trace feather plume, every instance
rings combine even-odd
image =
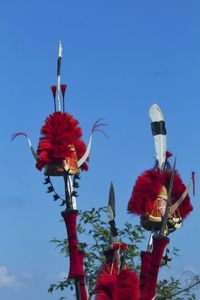
[[[149,115],[151,119],[151,123],[152,133],[154,137],[155,149],[156,154],[156,158],[158,162],[158,166],[160,170],[161,170],[166,159],[167,139],[165,125],[164,117],[162,112],[157,104],[153,104],[150,108],[149,111]]]
[[[77,164],[79,168],[84,164],[88,157],[90,152],[92,143],[92,139],[94,132],[98,132],[97,131],[102,133],[103,134],[107,137],[106,133],[102,130],[102,127],[106,125],[107,124],[101,123],[101,120],[103,119],[98,119],[100,120],[97,120],[94,124],[92,128],[90,137],[88,145],[86,150],[84,154],[81,158],[82,159],[78,160]]]
[[[38,160],[38,156],[32,145],[31,141],[29,137],[26,133],[22,132],[20,132],[13,134],[11,137],[11,141],[13,141],[16,137],[21,136],[25,136],[27,139],[29,145],[30,151],[31,149],[32,154],[36,161]]]

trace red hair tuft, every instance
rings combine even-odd
[[[52,164],[62,164],[64,159],[65,160],[73,155],[72,151],[70,147],[72,145],[74,146],[78,160],[83,156],[86,150],[86,146],[82,139],[82,131],[77,120],[73,118],[73,116],[67,113],[55,112],[46,119],[45,123],[41,129],[41,133],[42,135],[40,139],[37,151],[39,158],[37,162],[36,166],[40,171],[45,165]],[[82,170],[88,170],[88,166],[85,162],[81,167]]]

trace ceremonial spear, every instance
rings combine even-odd
[[[115,196],[114,187],[111,182],[109,193],[109,199],[107,207],[107,212],[109,220],[110,230],[110,246],[104,253],[106,260],[104,264],[103,264],[97,277],[96,285],[95,290],[95,300],[139,300],[139,280],[136,273],[128,266],[125,260],[125,255],[127,244],[123,243],[120,239],[118,235],[118,230],[116,226],[115,217]]]
[[[102,132],[100,120],[96,121],[92,129],[88,145],[87,148],[82,139],[82,131],[77,120],[71,115],[65,111],[65,92],[67,87],[65,84],[61,84],[61,72],[62,50],[61,41],[59,44],[57,66],[57,86],[55,85],[51,87],[54,101],[54,113],[47,117],[45,123],[41,129],[41,138],[40,138],[37,151],[35,151],[28,135],[22,132],[17,133],[12,136],[12,140],[19,135],[23,135],[27,138],[30,149],[36,161],[36,167],[40,170],[44,169],[45,179],[44,184],[48,184],[48,193],[54,193],[53,197],[55,201],[59,199],[62,201],[61,206],[67,206],[61,214],[64,220],[66,227],[68,239],[68,246],[70,263],[68,279],[74,279],[75,283],[76,295],[77,300],[87,300],[87,295],[84,284],[83,253],[78,248],[78,243],[76,227],[76,222],[78,214],[76,203],[77,194],[76,190],[79,186],[78,181],[80,178],[80,171],[83,170],[87,171],[88,167],[87,163],[91,147],[93,134],[96,130]],[[51,179],[52,176],[61,176],[64,180],[64,197],[60,196],[55,189]],[[61,93],[62,95],[62,106],[61,103]]]
[[[187,187],[185,186],[176,170],[176,159],[172,169],[168,160],[172,154],[167,151],[167,133],[163,113],[157,104],[153,104],[150,108],[149,114],[151,119],[151,127],[155,145],[156,155],[156,163],[153,169],[148,170],[141,174],[137,179],[130,199],[128,203],[128,212],[140,215],[141,225],[147,230],[151,232],[147,250],[141,252],[140,292],[140,300],[154,300],[156,293],[156,285],[159,269],[162,259],[163,253],[169,241],[168,235],[180,227],[183,221],[193,209],[190,200],[188,193],[192,180]],[[191,178],[194,179],[194,174]]]

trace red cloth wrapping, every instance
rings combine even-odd
[[[84,276],[83,267],[81,267],[79,256],[78,244],[76,228],[76,220],[78,215],[78,211],[76,210],[72,210],[68,211],[63,211],[61,214],[64,219],[67,231],[69,247],[70,267],[68,278],[70,279],[82,277]]]
[[[148,290],[148,295],[146,295],[146,298],[140,298],[143,300],[152,300],[152,299],[156,294],[156,286],[159,270],[162,259],[163,253],[167,244],[168,244],[169,240],[167,237],[162,237],[164,236],[156,235],[158,236],[153,236],[153,249],[151,255],[151,260],[149,265],[148,276],[148,280],[145,289]]]
[[[140,300],[144,300],[148,299],[148,279],[149,281],[148,276],[149,268],[151,260],[151,253],[146,251],[147,252],[143,251],[141,253],[141,263],[140,280]]]
[[[85,276],[84,278],[80,278],[80,288],[81,296],[81,300],[87,300],[88,296],[87,298],[87,295],[85,283]],[[79,251],[79,259],[82,270],[83,274],[84,273],[84,269],[83,267],[84,261],[83,263],[85,254],[83,251]]]

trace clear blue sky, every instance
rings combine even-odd
[[[68,84],[67,101],[67,110],[80,120],[86,143],[94,121],[103,116],[109,125],[107,129],[108,139],[99,134],[95,135],[90,162],[90,170],[82,175],[78,201],[78,207],[82,209],[106,205],[110,180],[114,182],[117,200],[118,224],[122,224],[125,218],[137,224],[140,218],[128,216],[125,210],[136,178],[144,170],[152,167],[154,163],[154,148],[148,113],[149,106],[155,102],[159,104],[165,115],[168,132],[168,149],[177,156],[177,167],[185,183],[189,181],[191,171],[196,170],[196,196],[192,199],[195,209],[182,228],[171,236],[171,245],[181,249],[180,257],[173,261],[167,275],[177,275],[188,269],[198,272],[200,268],[199,216],[200,212],[199,195],[200,147],[200,17],[200,1],[171,0],[167,1],[154,0],[150,1],[112,1],[65,0],[49,1],[13,1],[7,0],[0,3],[0,69],[1,105],[0,116],[1,158],[0,235],[0,300],[56,300],[59,294],[47,294],[48,285],[60,278],[69,269],[66,259],[58,254],[58,249],[48,242],[52,237],[65,238],[65,229],[63,224],[59,222],[61,209],[46,192],[43,184],[43,174],[36,169],[25,139],[19,138],[11,144],[10,135],[19,131],[27,132],[36,147],[39,137],[39,131],[47,115],[53,111],[53,105],[50,86],[56,82],[56,67],[58,40],[62,40],[63,50],[62,79]]]

